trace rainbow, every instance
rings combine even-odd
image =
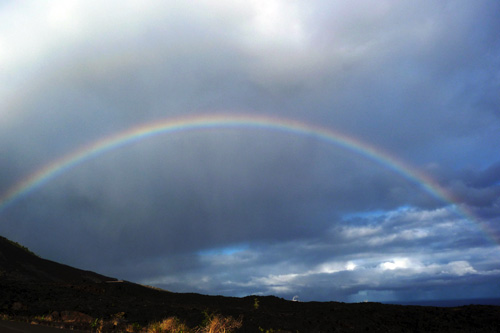
[[[19,199],[26,196],[61,174],[78,165],[112,150],[155,136],[169,133],[207,129],[238,128],[246,128],[285,132],[315,138],[359,154],[378,163],[420,186],[428,193],[434,197],[456,207],[455,200],[452,195],[439,186],[434,180],[384,151],[367,143],[328,128],[310,124],[290,119],[259,115],[211,114],[207,115],[197,115],[164,120],[138,126],[94,142],[62,157],[40,169],[12,187],[0,197],[0,213]],[[469,213],[459,209],[461,215],[467,219],[475,222],[484,230],[483,226]],[[484,231],[488,236],[492,233]]]

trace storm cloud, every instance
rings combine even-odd
[[[205,1],[193,3],[170,1],[42,1],[4,2],[0,7],[0,197],[49,164],[92,143],[141,125],[182,117],[219,114],[274,117],[326,128],[385,152],[424,176],[414,180],[362,154],[316,137],[250,126],[181,131],[142,139],[75,165],[0,210],[0,233],[46,258],[123,279],[173,290],[228,295],[272,294],[290,299],[356,301],[406,301],[436,299],[500,297],[500,253],[500,41],[500,4],[495,1],[352,1]]]

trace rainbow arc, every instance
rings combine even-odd
[[[36,171],[12,187],[0,197],[0,213],[18,200],[28,195],[48,182],[71,169],[87,161],[98,157],[108,152],[148,138],[177,132],[203,130],[213,130],[225,128],[245,128],[257,130],[280,131],[313,138],[334,145],[361,155],[391,170],[412,182],[418,185],[435,198],[455,207],[463,217],[476,223],[489,239],[495,240],[477,219],[456,204],[454,197],[428,176],[379,148],[355,138],[331,129],[291,119],[261,115],[208,114],[168,119],[134,127],[120,133],[103,138],[64,156]]]

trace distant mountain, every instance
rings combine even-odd
[[[7,280],[31,282],[51,282],[64,283],[87,282],[95,282],[116,281],[116,279],[97,274],[97,273],[82,270],[41,258],[23,246],[4,237],[0,236],[0,279]]]

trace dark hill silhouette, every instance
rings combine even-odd
[[[301,302],[288,301],[274,296],[248,296],[243,298],[201,295],[193,293],[175,293],[118,280],[78,269],[40,258],[19,244],[0,237],[0,319],[20,320],[53,326],[82,329],[96,332],[96,323],[101,323],[104,332],[138,331],[148,323],[174,316],[192,328],[202,324],[210,314],[219,314],[225,317],[241,318],[242,326],[237,332],[257,332],[261,331],[288,332],[354,332],[369,331],[394,332],[500,332],[500,306],[475,305],[447,308],[420,306],[388,305],[377,303]]]
[[[78,269],[41,258],[30,251],[27,248],[4,237],[0,236],[0,278],[18,281],[47,282],[69,283],[76,282],[103,282],[117,280],[92,272]]]

